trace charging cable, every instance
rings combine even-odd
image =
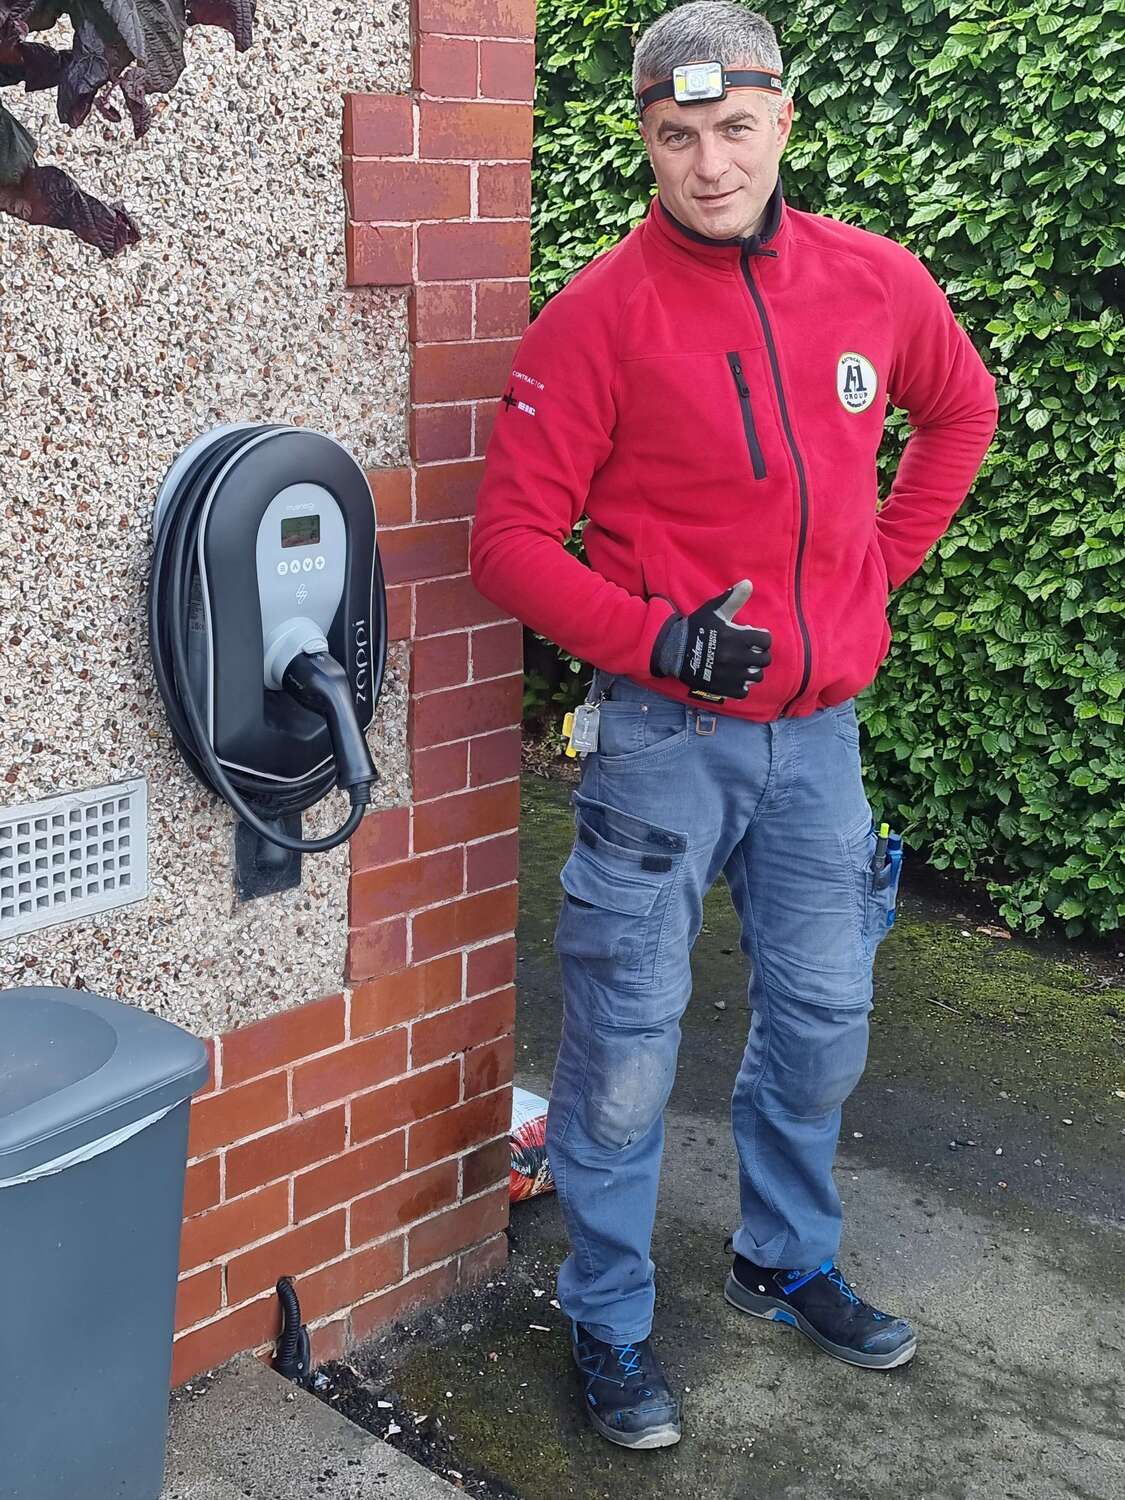
[[[298,652],[285,668],[282,687],[301,705],[326,719],[333,746],[333,764],[284,787],[251,772],[224,768],[215,753],[192,684],[187,644],[200,603],[199,531],[212,481],[246,437],[240,430],[220,438],[198,457],[171,494],[156,535],[148,602],[150,646],[155,675],[176,743],[196,778],[230,805],[239,818],[262,838],[285,849],[302,854],[328,851],[352,837],[364,814],[377,775],[352,706],[349,680],[343,668],[328,652]],[[337,786],[348,793],[352,808],[341,828],[323,838],[299,839],[283,832],[273,820],[301,812],[321,800]],[[387,645],[387,607],[381,560],[377,548],[374,556],[372,702],[378,702],[385,672]]]

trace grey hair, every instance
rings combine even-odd
[[[782,56],[774,28],[764,16],[733,0],[694,0],[669,10],[642,34],[635,48],[633,64],[633,89],[635,95],[648,84],[670,78],[673,68],[693,61],[718,60],[726,67],[757,65],[780,75],[782,68]],[[780,100],[771,101],[780,109]]]

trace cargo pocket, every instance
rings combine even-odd
[[[577,831],[575,846],[560,875],[564,896],[555,939],[556,952],[583,961],[594,976],[611,989],[642,990],[657,984],[660,969],[662,930],[686,847],[686,836],[662,828],[576,793],[574,797]]]

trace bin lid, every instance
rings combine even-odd
[[[209,1063],[203,1042],[178,1027],[131,1005],[89,993],[49,987],[25,987],[0,992],[0,1181],[25,1174],[58,1157],[76,1151],[189,1097],[208,1077]]]

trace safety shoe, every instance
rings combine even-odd
[[[681,1438],[680,1401],[674,1397],[649,1339],[627,1344],[609,1344],[597,1338],[580,1324],[572,1325],[572,1353],[581,1378],[586,1411],[595,1429],[610,1442],[632,1449],[659,1448],[676,1444]]]
[[[872,1369],[891,1369],[907,1363],[916,1353],[917,1337],[909,1323],[871,1307],[851,1289],[839,1268],[830,1260],[810,1269],[765,1269],[736,1254],[723,1291],[727,1302],[745,1313],[794,1326],[825,1352],[849,1364]]]

